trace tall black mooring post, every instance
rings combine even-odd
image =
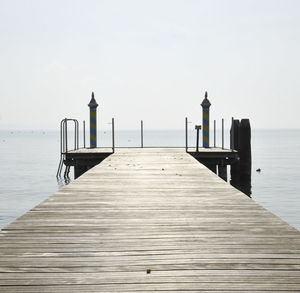
[[[240,121],[238,120],[234,120],[231,126],[231,132],[230,130],[231,138],[231,148],[237,150],[239,155],[239,159],[236,163],[231,166],[231,184],[242,191],[249,196],[251,195],[251,176],[252,166],[251,143],[251,128],[249,119],[243,119]]]

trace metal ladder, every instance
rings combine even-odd
[[[69,180],[70,165],[66,163],[66,155],[68,152],[68,120],[69,122],[73,121],[74,125],[74,150],[80,149],[79,148],[79,125],[78,120],[74,119],[66,118],[60,122],[60,160],[56,176],[58,180],[61,176],[63,166],[64,162],[66,166],[64,173],[64,178]]]

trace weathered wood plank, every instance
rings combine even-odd
[[[168,292],[172,291],[189,292],[246,292],[261,292],[272,291],[291,292],[300,291],[300,233],[232,187],[179,148],[147,149],[121,149],[72,183],[0,231],[0,292]],[[151,269],[151,274],[146,274],[147,267]]]

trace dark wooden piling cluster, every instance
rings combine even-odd
[[[251,172],[252,168],[251,151],[251,128],[249,119],[241,119],[241,121],[237,120],[233,120],[231,127],[230,134],[231,140],[231,148],[237,150],[239,155],[239,159],[234,162],[231,166],[231,184],[238,188],[250,196],[251,190]]]
[[[224,122],[222,119],[222,147],[216,147],[214,142],[214,147],[204,148],[197,148],[197,141],[196,144],[196,149],[186,147],[187,152],[212,171],[217,174],[221,178],[226,181],[228,180],[227,167],[230,166],[230,183],[235,187],[242,191],[249,196],[251,195],[251,128],[249,119],[235,120],[233,118],[230,133],[230,149],[224,149]]]

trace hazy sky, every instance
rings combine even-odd
[[[59,121],[65,117],[88,119],[88,104],[93,90],[98,104],[99,128],[108,128],[111,117],[115,117],[117,129],[135,129],[142,118],[147,129],[184,128],[184,117],[188,116],[193,123],[200,123],[202,115],[200,104],[207,89],[211,105],[211,118],[219,121],[223,116],[228,124],[231,117],[250,118],[253,128],[286,127],[300,127],[300,1],[284,0],[234,0],[193,0],[140,0],[136,1],[122,0],[95,1],[39,0],[0,0],[0,129],[58,129]]]

